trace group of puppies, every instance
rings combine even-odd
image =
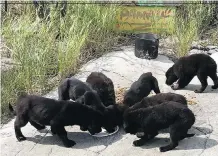
[[[64,79],[60,84],[58,88],[58,93],[59,99],[57,100],[34,95],[30,95],[24,94],[19,97],[16,103],[16,110],[9,103],[9,109],[16,115],[16,119],[14,123],[15,134],[18,142],[26,139],[21,130],[28,122],[38,130],[44,129],[46,125],[51,126],[51,132],[59,136],[65,147],[73,147],[76,143],[72,140],[68,139],[64,126],[75,125],[79,125],[82,131],[88,131],[93,135],[102,131],[102,127],[106,129],[108,133],[114,132],[117,126],[123,127],[125,132],[136,135],[139,139],[132,143],[136,146],[141,146],[156,136],[161,129],[169,128],[170,138],[170,143],[160,148],[161,153],[175,148],[180,140],[195,135],[187,133],[195,121],[195,117],[192,111],[188,108],[186,98],[181,95],[173,93],[160,93],[157,79],[153,76],[151,72],[145,73],[140,76],[138,80],[133,83],[128,91],[124,95],[123,104],[116,104],[114,86],[112,80],[100,72],[92,72],[87,78],[85,83],[73,77]],[[185,87],[196,74],[202,85],[201,89],[194,91],[198,93],[203,92],[207,86],[207,77],[209,76],[214,82],[213,89],[218,88],[218,78],[216,74],[217,68],[216,62],[209,56],[202,54],[194,54],[179,59],[166,73],[166,84],[171,86],[172,89],[180,89]],[[153,89],[156,95],[147,97]]]

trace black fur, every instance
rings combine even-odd
[[[152,89],[156,94],[160,93],[160,89],[159,88],[157,79],[154,76],[153,77],[151,72],[147,72],[149,73],[143,73],[139,78],[139,79],[132,84],[129,90],[125,93],[124,97],[123,104],[127,106],[131,106],[140,101],[145,97],[149,95]]]
[[[68,78],[64,80],[63,80],[60,85],[58,89],[59,96],[59,100],[67,100],[71,99],[82,104],[88,105],[97,110],[103,113],[104,126],[103,127],[110,133],[114,132],[117,125],[121,125],[122,123],[122,112],[118,111],[123,109],[121,109],[117,108],[121,106],[114,105],[107,108],[102,102],[97,91],[93,90],[90,85],[79,80],[75,78]],[[81,131],[85,131],[89,128],[86,126],[80,126]]]
[[[170,144],[162,147],[160,147],[160,151],[163,152],[171,150],[178,146],[178,142],[184,138],[194,136],[194,134],[187,134],[188,131],[194,123],[195,121],[195,117],[191,110],[185,106],[182,105],[172,101],[168,101],[156,106],[144,108],[134,109],[133,110],[130,108],[125,111],[124,116],[124,130],[128,133],[132,134],[136,134],[138,132],[143,132],[144,134],[140,139],[133,142],[134,146],[141,146],[145,144],[148,140],[152,139],[157,135],[159,130],[164,129],[169,127],[170,139],[171,139]]]
[[[100,72],[92,72],[87,78],[86,82],[92,87],[92,89],[96,90],[98,94],[99,95],[101,100],[106,107],[110,105],[114,105],[116,103],[115,99],[115,95],[114,86],[112,80],[102,73]]]
[[[86,91],[83,96],[84,101],[83,99],[82,102],[83,100],[83,104],[90,106],[95,109],[100,111],[103,112],[106,108],[102,102],[96,91]]]
[[[114,132],[116,126],[121,126],[123,123],[123,113],[126,108],[125,106],[118,105],[116,104],[107,106],[107,107],[101,102],[100,101],[100,99],[96,99],[94,98],[98,96],[93,96],[93,94],[97,94],[94,92],[86,92],[84,96],[85,98],[85,104],[88,105],[89,105],[97,110],[101,111],[103,114],[104,126],[108,128],[106,130],[110,133]],[[96,100],[99,101],[99,102],[95,102]]]
[[[91,134],[93,134],[101,132],[101,127],[103,124],[103,114],[99,112],[88,106],[78,103],[70,101],[56,100],[38,96],[34,95],[23,95],[18,98],[16,104],[16,108],[15,110],[16,114],[16,118],[14,126],[16,137],[18,141],[26,140],[25,136],[21,133],[21,128],[25,126],[28,122],[37,129],[40,130],[45,128],[45,125],[51,125],[51,130],[53,134],[57,134],[60,138],[65,146],[68,147],[74,146],[76,143],[72,140],[67,139],[67,133],[64,126],[73,125],[78,125],[88,127]],[[11,111],[13,111],[12,106],[9,106]]]
[[[187,106],[187,102],[186,98],[182,95],[174,93],[159,93],[159,94],[148,97],[143,98],[140,102],[137,103],[130,107],[131,108],[133,109],[144,108],[151,106],[153,106],[161,104],[164,102],[171,101],[177,102],[179,104],[183,104],[181,105]]]
[[[197,76],[200,81],[202,86],[199,90],[195,90],[196,93],[202,93],[206,88],[208,84],[207,82],[207,78],[208,76],[213,80],[214,84],[211,89],[217,89],[218,87],[218,78],[216,73],[217,71],[217,65],[215,61],[209,56],[205,54],[193,54],[193,55],[182,57],[171,67],[168,70],[165,75],[166,75],[166,84],[171,86],[174,90],[183,88],[188,85],[193,78],[193,77],[197,75]],[[172,85],[173,83],[177,81],[178,79],[177,85]]]
[[[92,91],[91,87],[86,83],[82,82],[82,81],[77,79],[73,77],[71,78],[67,78],[61,81],[60,86],[59,84],[58,90],[59,100],[70,100],[70,99],[75,101],[78,100],[78,101],[83,103],[84,98],[83,95],[84,95],[86,91]]]

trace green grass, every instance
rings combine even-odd
[[[118,40],[119,36],[113,29],[116,18],[115,18],[117,7],[112,5],[104,7],[93,4],[69,4],[65,18],[61,18],[59,12],[54,9],[54,7],[51,7],[50,21],[42,20],[38,20],[36,16],[35,9],[32,5],[22,5],[11,7],[7,14],[4,14],[2,21],[2,35],[7,45],[11,51],[12,57],[17,65],[12,70],[2,73],[1,80],[1,108],[3,116],[8,113],[8,103],[14,103],[19,93],[24,91],[31,94],[37,94],[42,95],[58,84],[58,81],[51,83],[50,79],[54,77],[58,77],[58,80],[76,72],[79,65],[92,57],[97,57],[108,51]],[[55,39],[58,33],[59,31],[61,35],[60,39]]]
[[[179,57],[185,56],[188,53],[193,41],[197,40],[208,27],[209,22],[211,19],[212,11],[215,6],[211,4],[205,5],[207,4],[185,4],[181,7],[183,8],[178,9],[175,22],[175,26],[174,39],[175,39],[174,43],[175,54]]]

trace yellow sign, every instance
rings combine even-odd
[[[175,7],[159,6],[145,7],[140,7],[135,6],[131,7],[127,6],[122,6],[124,7],[121,7],[119,12],[117,16],[117,22],[116,27],[118,30],[125,31],[149,32],[153,32],[158,33],[159,31],[163,32],[164,31],[169,32],[170,30],[171,32],[174,27],[174,25]]]

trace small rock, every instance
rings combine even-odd
[[[194,49],[206,51],[211,50],[209,48],[199,45],[195,45],[197,46],[191,46],[190,50],[191,48],[191,50]]]
[[[208,51],[207,54],[212,55],[210,54],[217,53],[218,51],[218,49],[212,49]]]
[[[204,51],[196,49],[193,49],[189,51],[189,55],[195,54],[206,53]]]
[[[206,46],[206,48],[208,48],[210,50],[214,49],[218,49],[218,46],[208,45],[210,46]]]

